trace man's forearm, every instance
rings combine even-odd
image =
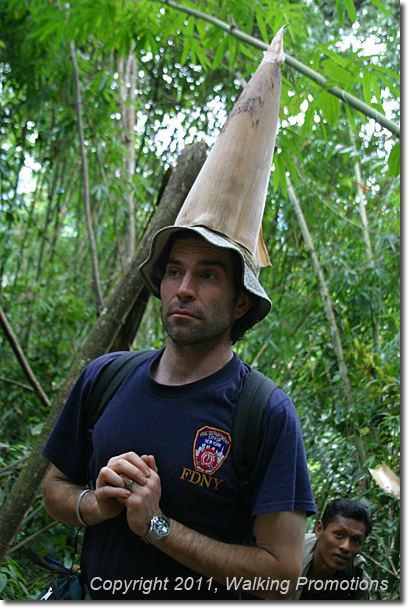
[[[263,548],[230,544],[215,540],[186,527],[171,518],[171,533],[166,537],[154,543],[157,548],[185,566],[207,578],[212,578],[217,582],[229,588],[243,588],[253,594],[265,599],[286,599],[291,595],[296,585],[299,570],[279,563],[271,553]],[[260,583],[260,588],[252,589],[255,582]]]
[[[69,525],[78,526],[82,525],[78,518],[76,509],[79,496],[85,488],[68,481],[54,479],[53,484],[45,482],[44,487],[44,502],[47,513],[55,520]],[[81,518],[87,525],[91,525],[91,500],[90,496],[95,494],[91,491],[82,497],[79,508]]]
[[[115,517],[125,508],[113,498],[108,496],[115,494],[129,494],[129,490],[119,489],[112,487],[104,487],[97,491],[101,497],[97,502],[96,491],[91,490],[79,498],[85,488],[72,482],[59,470],[53,466],[45,479],[43,486],[45,509],[53,519],[73,526],[88,525],[95,525],[109,518]]]

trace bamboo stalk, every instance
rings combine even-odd
[[[97,314],[100,314],[104,307],[99,272],[97,251],[92,224],[90,205],[88,170],[88,164],[86,155],[84,138],[81,105],[82,107],[78,70],[74,42],[70,40],[70,50],[73,69],[73,73],[76,95],[76,104],[77,124],[79,136],[82,165],[82,169],[84,196],[84,203],[88,233],[90,245],[92,261],[93,279],[93,283],[97,301],[96,306]]]
[[[333,307],[322,268],[315,250],[303,212],[295,193],[290,177],[287,174],[286,181],[289,198],[298,221],[303,238],[311,259],[329,326],[330,330],[331,338],[343,386],[344,393],[347,404],[347,411],[352,421],[355,444],[358,452],[358,464],[363,470],[366,456],[364,445],[359,432],[352,389],[344,356],[341,340]]]
[[[349,134],[351,143],[354,153],[354,169],[357,186],[357,191],[359,203],[359,210],[362,223],[362,229],[366,247],[367,259],[369,266],[373,265],[373,249],[371,243],[365,201],[361,171],[354,134],[349,123]],[[372,325],[373,343],[377,354],[381,354],[380,341],[380,325],[376,313],[372,318]],[[377,298],[376,290],[373,288],[373,297]]]
[[[399,126],[379,112],[359,99],[336,86],[328,87],[328,80],[318,73],[294,58],[286,54],[285,59],[285,63],[317,84],[327,91],[327,92],[345,102],[369,118],[373,119],[392,133],[400,138],[400,126]],[[213,25],[244,42],[262,50],[266,50],[269,45],[241,31],[234,25],[226,23],[214,17],[190,7],[183,6],[172,0],[155,0],[169,7],[201,19]]]

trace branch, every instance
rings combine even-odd
[[[44,527],[40,530],[31,535],[27,538],[8,550],[6,554],[6,555],[10,555],[17,550],[30,542],[38,536],[44,533],[52,528],[59,523],[57,521],[53,521]]]
[[[330,88],[327,86],[328,80],[324,77],[299,61],[286,54],[285,57],[285,63],[320,86],[328,92],[346,103],[368,117],[375,120],[378,123],[400,138],[400,126],[399,126],[379,112],[359,99],[336,86]],[[244,42],[262,50],[266,50],[269,45],[241,31],[234,25],[228,24],[216,18],[189,7],[186,7],[171,0],[155,0],[172,8],[203,20],[217,27]]]
[[[21,464],[22,462],[26,461],[28,456],[24,456],[11,464],[1,469],[0,470],[0,476],[2,476],[9,471],[13,470],[15,468]]]
[[[12,329],[1,306],[0,307],[0,324],[24,372],[35,392],[45,406],[49,408],[52,404],[42,389],[33,372],[20,346],[17,338],[14,334]]]
[[[3,377],[0,376],[0,382],[3,382],[18,386],[28,391],[33,392],[34,392],[34,389],[32,387],[17,381]]]
[[[88,233],[91,251],[94,287],[97,299],[96,310],[99,315],[104,308],[99,274],[97,250],[93,231],[90,205],[89,188],[87,155],[86,157],[82,117],[82,106],[77,62],[74,43],[70,41],[70,50],[73,69],[73,74],[75,86],[76,98],[76,109],[82,164],[83,183],[84,193],[84,203]]]

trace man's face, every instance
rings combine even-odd
[[[234,282],[234,258],[229,250],[214,246],[201,238],[177,239],[172,246],[160,287],[161,297],[161,314],[164,327],[170,339],[177,345],[212,345],[230,337],[231,328],[236,319],[244,315],[250,306],[250,299],[242,293],[236,298]]]
[[[315,531],[318,542],[315,553],[315,563],[317,558],[323,567],[332,572],[342,571],[347,567],[362,548],[365,539],[366,527],[364,522],[363,522],[337,515],[335,520],[327,525],[324,530],[322,520],[317,523]]]

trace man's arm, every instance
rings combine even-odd
[[[218,541],[192,530],[171,518],[171,531],[169,535],[153,544],[163,552],[187,567],[207,578],[212,578],[219,583],[234,588],[242,588],[240,582],[257,579],[257,583],[266,579],[266,587],[249,592],[266,599],[282,599],[290,597],[296,586],[297,580],[302,571],[304,547],[304,537],[306,529],[306,517],[304,512],[285,511],[260,515],[255,518],[253,527],[256,538],[256,547],[231,544]],[[147,535],[151,517],[161,513],[160,504],[161,490],[160,479],[157,473],[152,470],[151,475],[144,486],[132,485],[132,495],[124,502],[127,509],[127,518],[130,528],[139,536]],[[278,580],[278,586],[268,587],[273,580]]]
[[[301,573],[303,560],[303,542],[305,530],[305,513],[287,511],[260,515],[255,518],[254,529],[256,540],[256,547],[229,544],[218,541],[194,531],[171,519],[171,533],[166,537],[154,543],[160,550],[187,567],[208,578],[212,577],[216,581],[228,587],[242,589],[244,585],[249,593],[267,599],[286,599],[292,594],[296,587],[297,580]],[[256,584],[260,583],[260,588],[248,590],[246,585],[249,581]]]
[[[138,456],[134,453],[117,455],[109,461],[106,467],[102,468],[96,481],[96,489],[82,496],[79,508],[82,520],[88,525],[94,525],[107,519],[116,517],[124,508],[123,502],[132,494],[126,487],[125,480],[130,475],[140,486],[144,486],[152,471],[146,466],[150,464],[155,472],[155,464],[150,456]],[[62,471],[52,465],[45,479],[43,488],[45,508],[48,514],[55,520],[71,525],[77,526],[81,525],[78,519],[76,510],[79,497],[85,488],[72,482]]]

